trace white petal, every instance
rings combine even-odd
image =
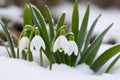
[[[74,45],[74,53],[77,57],[78,53],[78,48],[76,43],[74,41],[73,47]]]
[[[73,44],[72,43],[74,42],[70,41],[68,43],[68,49],[67,54],[70,56],[73,52],[74,51]]]
[[[35,36],[32,40],[30,46],[30,50],[33,52],[37,52],[35,51],[39,52],[41,47],[44,49],[45,49],[45,45],[43,39],[39,36]]]
[[[68,46],[69,44],[67,54],[70,56],[74,51],[74,53],[77,57],[78,52],[78,48],[76,43],[74,42],[76,41],[69,41],[68,44]]]
[[[59,42],[60,44],[60,37],[58,37],[55,42],[53,46],[53,52],[56,52],[60,45]]]
[[[67,48],[68,44],[67,46],[68,42],[65,36],[59,36],[56,40],[53,47],[53,52],[56,52],[58,50],[61,52],[64,50],[66,54]]]
[[[61,36],[61,46],[63,49],[65,53],[65,55],[68,49],[68,41],[65,36]]]
[[[40,36],[41,42],[41,46],[45,51],[45,44],[42,38]]]
[[[28,47],[29,41],[28,37],[22,37],[19,43],[19,53],[21,53],[24,49]]]

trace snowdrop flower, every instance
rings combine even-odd
[[[68,45],[68,41],[64,35],[60,35],[56,40],[53,47],[53,52],[56,52],[58,49],[60,52],[65,51],[65,55],[66,54]]]
[[[73,52],[77,57],[78,53],[78,47],[74,40],[74,36],[72,35],[71,34],[70,39],[68,42],[68,48],[67,53],[69,56],[72,55]]]
[[[27,36],[23,36],[20,40],[19,45],[19,53],[22,53],[23,50],[27,51],[24,49],[27,49],[29,42],[29,38]]]
[[[68,43],[68,49],[67,54],[70,56],[73,52],[77,57],[78,52],[78,48],[76,43],[75,42],[75,41],[70,40]]]
[[[42,47],[45,51],[45,44],[42,38],[40,37],[42,36],[36,35],[32,40],[30,46],[31,53],[32,52],[39,52]]]

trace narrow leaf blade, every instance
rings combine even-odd
[[[120,44],[116,45],[102,53],[94,62],[91,66],[90,68],[94,71],[97,72],[106,62],[119,52],[120,52]]]
[[[96,45],[98,45],[103,38],[104,36],[111,27],[113,24],[112,24],[100,34],[91,44],[90,46],[86,51],[81,58],[79,62],[79,64],[85,62],[89,55],[96,47]]]
[[[51,14],[48,7],[46,6],[45,5],[46,14],[48,19],[49,25],[50,38],[51,43],[52,42],[54,35],[54,22]]]
[[[13,58],[16,58],[16,56],[13,44],[12,38],[11,38],[7,28],[7,24],[6,26],[0,19],[0,23],[4,31],[8,42],[10,47],[11,53]]]
[[[44,41],[46,46],[46,50],[44,51],[46,55],[48,58],[49,60],[50,58],[50,53],[49,55],[50,51],[50,47],[48,38],[47,38],[41,28],[41,26],[37,17],[31,5],[29,4],[31,14],[33,21],[38,28],[41,34],[41,38],[42,37]]]
[[[86,33],[87,27],[89,16],[90,9],[90,5],[88,3],[87,9],[85,15],[83,19],[83,21],[81,25],[81,28],[79,32],[78,41],[78,50],[80,51],[83,45]],[[82,54],[81,53],[81,55],[82,55]]]
[[[102,41],[102,40],[96,45],[95,49],[92,50],[90,54],[89,52],[89,55],[86,61],[86,64],[91,65],[96,56],[97,53],[101,45]]]
[[[72,31],[74,34],[75,38],[75,42],[78,43],[78,37],[79,25],[79,13],[77,0],[74,4],[74,6],[72,16]]]
[[[47,39],[49,39],[48,34],[46,27],[45,19],[44,18],[40,12],[36,7],[32,5],[33,9],[35,13],[39,23],[42,30]]]
[[[99,19],[101,15],[101,13],[95,20],[91,26],[86,38],[85,43],[85,45],[83,51],[85,52],[87,49],[89,45],[90,41],[92,35],[97,22]]]
[[[23,23],[24,27],[26,25],[32,25],[32,21],[30,13],[29,6],[27,5],[25,5],[24,9],[23,20],[24,18]]]
[[[106,73],[108,73],[110,71],[120,58],[120,55],[118,55],[108,67],[105,72]]]
[[[56,33],[60,27],[64,25],[65,17],[65,13],[63,13],[60,17],[57,24]]]

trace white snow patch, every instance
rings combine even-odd
[[[13,23],[17,22],[22,23],[22,16],[23,12],[22,9],[16,6],[10,6],[6,8],[0,8],[0,18],[2,18],[2,17],[7,19],[11,21],[11,23]],[[1,27],[0,29],[1,31]]]
[[[6,54],[5,48],[1,47],[0,48],[1,49],[3,50],[0,50],[0,53],[2,53],[0,56],[0,80],[42,80],[40,79],[45,80],[62,80],[60,79],[65,80],[119,80],[120,76],[119,77],[120,73],[120,70],[119,72],[120,68],[120,61],[117,62],[117,63],[112,69],[109,74],[104,74],[106,73],[100,74],[99,75],[94,73],[86,64],[81,64],[75,67],[71,67],[64,64],[53,64],[52,70],[49,70],[49,66],[45,68],[39,66],[39,64],[34,61],[35,62],[30,62],[20,59],[15,59],[6,57],[5,58]],[[102,52],[111,47],[111,45],[104,45],[106,44],[102,45],[99,51],[99,55],[98,53],[99,56]],[[39,56],[36,56],[39,54],[35,54],[37,55],[33,57],[35,58]],[[103,68],[99,71],[103,71],[104,70]]]

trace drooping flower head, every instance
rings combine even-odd
[[[67,50],[68,42],[67,38],[64,36],[65,32],[65,30],[61,30],[61,33],[59,34],[61,34],[56,40],[53,46],[53,52],[56,52],[58,49],[60,52],[64,51],[66,55]]]
[[[69,40],[68,43],[68,48],[67,53],[69,56],[72,55],[73,52],[75,56],[76,55],[77,57],[78,53],[78,47],[74,40],[74,35],[71,35]]]
[[[39,30],[36,30],[35,32],[35,36],[33,38],[31,42],[30,47],[31,52],[39,52],[42,47],[45,51],[45,44],[41,36],[40,37],[40,33]]]
[[[29,44],[29,38],[27,37],[27,33],[25,32],[24,31],[23,36],[20,40],[19,43],[19,53],[22,53],[23,50],[25,50],[25,52]]]

